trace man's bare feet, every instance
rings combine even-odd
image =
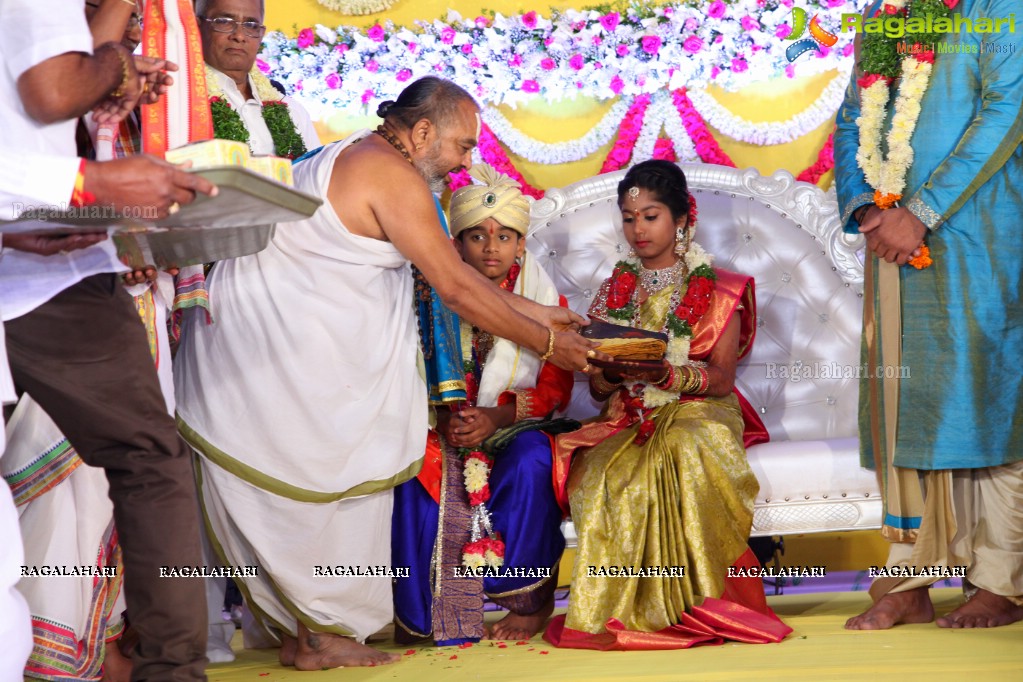
[[[934,609],[930,600],[927,586],[902,592],[887,593],[865,612],[848,620],[845,625],[846,629],[859,630],[877,630],[888,629],[898,624],[928,623],[934,620]]]
[[[297,652],[295,658],[295,667],[299,670],[321,670],[352,666],[365,666],[369,667],[394,663],[401,659],[399,655],[381,652],[356,642],[349,638],[327,633],[312,632],[299,622],[298,627]]]
[[[498,640],[529,640],[543,628],[554,609],[554,599],[552,595],[549,601],[538,611],[527,615],[522,615],[511,612],[487,630],[488,638]]]
[[[281,633],[281,637],[282,643],[279,652],[279,661],[282,666],[294,666],[298,650],[298,643],[297,639],[285,633]]]
[[[1016,605],[1006,598],[983,589],[980,589],[962,606],[954,610],[946,616],[937,619],[937,626],[945,628],[984,628],[997,627],[1023,620],[1023,606]]]

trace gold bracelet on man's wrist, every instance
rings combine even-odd
[[[127,86],[132,76],[132,70],[128,58],[117,48],[113,47],[115,53],[119,59],[122,65],[122,80],[118,86],[109,96],[115,99],[123,98],[126,93]]]
[[[547,351],[540,358],[541,361],[544,362],[554,355],[555,347],[556,335],[554,329],[548,329],[549,336],[548,341]]]

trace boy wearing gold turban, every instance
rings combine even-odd
[[[490,628],[488,634],[495,639],[528,639],[540,630],[551,612],[557,579],[556,568],[565,544],[559,527],[562,515],[552,488],[551,436],[537,429],[517,433],[507,446],[497,451],[489,478],[489,509],[494,530],[504,543],[503,567],[478,578],[478,600],[444,599],[445,588],[461,579],[460,596],[465,595],[463,557],[438,536],[438,528],[449,527],[439,514],[450,513],[451,505],[440,505],[442,483],[441,446],[474,450],[499,430],[550,415],[567,407],[573,382],[572,373],[542,362],[535,353],[462,322],[461,339],[470,406],[457,410],[438,407],[436,429],[430,433],[424,467],[417,478],[396,488],[393,533],[393,565],[410,567],[410,577],[396,580],[394,595],[399,640],[433,637],[440,646],[475,639],[464,629],[454,636],[442,625],[446,621],[482,623],[482,595],[510,610],[510,614]],[[546,305],[566,304],[545,272],[524,248],[529,222],[529,204],[514,181],[482,163],[469,171],[481,184],[463,187],[453,195],[449,212],[452,237],[464,261],[504,289]],[[431,568],[436,553],[441,559]]]

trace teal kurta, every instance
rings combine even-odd
[[[899,424],[894,465],[914,469],[978,468],[1006,464],[1023,458],[1023,164],[1023,14],[1016,32],[947,34],[946,41],[978,53],[938,54],[912,143],[915,154],[901,202],[929,227],[927,238],[935,264],[924,270],[900,268],[903,331],[902,364],[910,374],[900,384]],[[847,231],[857,231],[850,213],[873,198],[857,161],[859,91],[854,77],[838,117],[835,139],[836,183]],[[1020,9],[1019,0],[962,0],[954,10],[967,18],[1008,18]],[[865,462],[873,462],[869,419],[865,419],[866,379],[861,386],[861,446]]]

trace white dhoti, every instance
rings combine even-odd
[[[208,281],[214,325],[187,323],[174,367],[180,428],[199,455],[201,497],[213,545],[229,567],[258,566],[258,574],[238,581],[254,614],[270,632],[296,634],[296,620],[314,630],[352,636],[361,641],[392,620],[390,580],[382,576],[316,576],[323,568],[367,571],[390,565],[391,488],[417,474],[427,435],[427,394],[416,366],[417,324],[413,309],[413,281],[407,260],[388,242],[350,234],[327,203],[309,220],[278,225],[271,245],[261,253],[216,264]],[[294,167],[297,189],[325,197],[335,158],[364,133],[334,144]]]

